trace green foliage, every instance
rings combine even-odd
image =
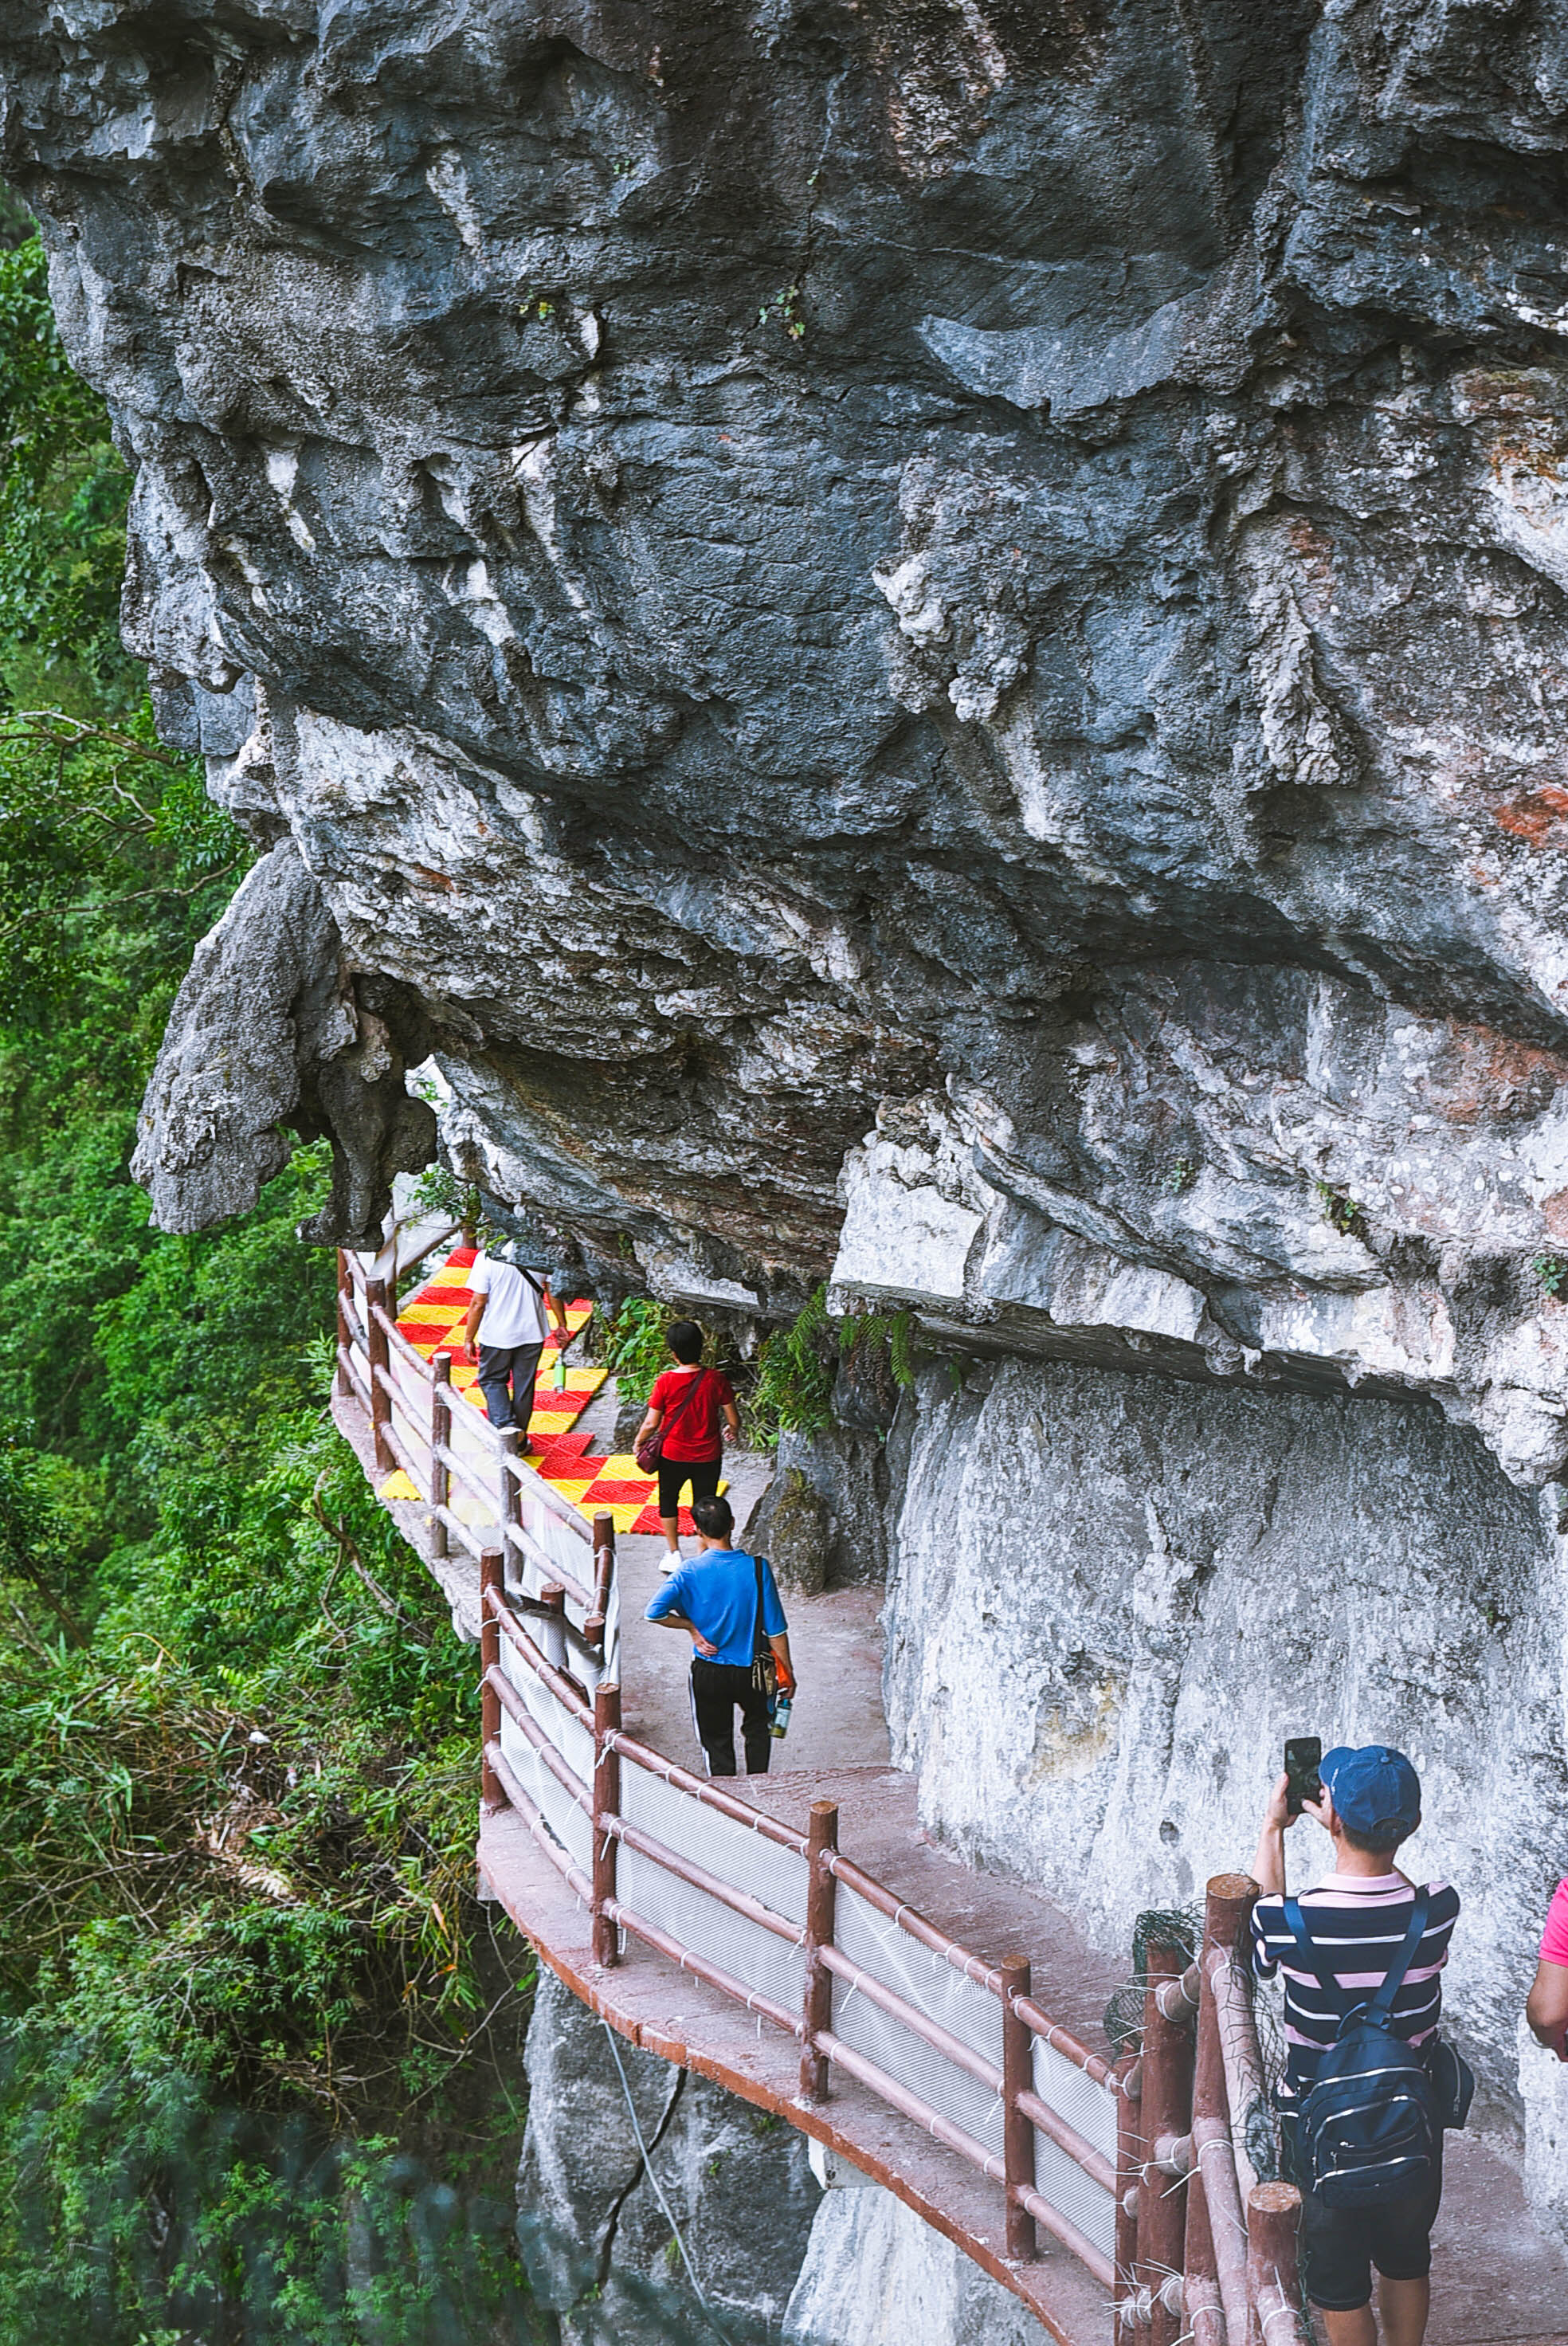
[[[473,1892],[476,1672],[435,1589],[373,1499],[327,1413],[332,1271],[292,1237],[328,1181],[325,1148],[300,1148],[247,1218],[194,1239],[157,1232],[127,1170],[138,1103],[176,985],[243,866],[243,842],[203,794],[197,766],[158,744],[137,672],[114,642],[126,480],[99,403],[64,367],[34,245],[0,255],[0,2341],[43,2336],[64,2346],[459,2346],[531,2335],[507,2211],[473,2179],[504,2173],[515,2156],[517,2054],[530,1975],[524,1949],[495,1939]]]
[[[850,1358],[863,1349],[885,1343],[892,1382],[901,1389],[912,1388],[916,1376],[914,1341],[918,1323],[912,1311],[906,1307],[894,1314],[874,1313],[847,1316],[840,1324],[840,1348]]]
[[[368,2335],[385,2341],[531,2341],[544,2338],[521,2286],[511,2235],[514,2211],[479,2178],[476,2141],[467,2160],[433,2174],[429,2161],[384,2135],[349,2140],[295,2117],[284,2121],[214,2105],[198,2082],[175,2071],[144,2080],[102,2073],[88,2042],[25,2035],[0,2031],[0,2132],[20,2149],[15,2185],[0,2215],[0,2338],[47,2337],[54,2346],[98,2346],[98,2341],[186,2346],[217,2337],[270,2346],[361,2346]]]
[[[36,237],[0,253],[0,669],[12,702],[31,700],[33,680],[47,671],[56,698],[62,677],[71,681],[66,701],[85,693],[97,709],[125,709],[140,698],[141,677],[118,643],[117,615],[129,472],[114,447],[102,402],[69,369],[49,305],[46,259]]]
[[[1320,1209],[1324,1217],[1337,1231],[1364,1240],[1368,1233],[1364,1209],[1359,1203],[1321,1179],[1315,1184]]]
[[[759,326],[766,326],[771,318],[775,319],[792,341],[799,342],[804,340],[807,332],[802,290],[798,280],[781,289],[759,307],[758,317]]]
[[[32,1024],[53,1014],[78,980],[87,931],[105,903],[132,898],[163,909],[162,933],[170,937],[187,925],[178,916],[193,903],[206,926],[248,858],[244,842],[225,813],[206,799],[194,761],[164,750],[157,742],[145,700],[119,727],[89,722],[53,709],[14,711],[0,719],[0,1016]]]
[[[857,1363],[876,1381],[879,1352],[894,1386],[902,1389],[912,1385],[916,1372],[913,1346],[916,1322],[912,1312],[850,1314],[834,1325],[828,1311],[826,1284],[818,1287],[793,1322],[772,1332],[761,1345],[747,1412],[747,1438],[758,1447],[776,1448],[781,1433],[819,1433],[831,1423],[833,1393],[840,1359]]]
[[[793,1322],[769,1334],[759,1352],[755,1380],[747,1406],[747,1436],[756,1447],[775,1448],[782,1432],[820,1433],[830,1423],[837,1363],[824,1283],[816,1290]]]
[[[1532,1266],[1546,1292],[1554,1299],[1560,1299],[1568,1286],[1568,1258],[1542,1255],[1533,1259]]]
[[[671,1363],[666,1342],[666,1330],[678,1315],[667,1304],[649,1298],[627,1297],[612,1314],[606,1315],[601,1340],[605,1363],[616,1379],[620,1398],[632,1403],[645,1403],[659,1373]]]

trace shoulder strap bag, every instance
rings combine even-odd
[[[1365,1998],[1341,1988],[1333,1967],[1312,1940],[1298,1900],[1283,1901],[1284,1918],[1300,1957],[1339,2016],[1335,2040],[1321,2055],[1316,2078],[1298,2105],[1297,2147],[1306,2183],[1330,2208],[1372,2208],[1427,2189],[1440,2171],[1443,2115],[1427,2056],[1399,2035],[1392,2020],[1393,2003],[1425,1934],[1431,1893],[1418,1888],[1403,1941],[1376,1993]]]
[[[764,1627],[764,1596],[763,1576],[766,1560],[759,1556],[754,1559],[756,1582],[756,1610],[753,1647],[752,1675],[754,1688],[772,1703],[777,1698],[777,1661]]]
[[[639,1471],[646,1474],[656,1474],[663,1460],[663,1443],[666,1437],[685,1412],[706,1377],[714,1373],[707,1368],[699,1368],[674,1409],[668,1412],[657,1432],[647,1436],[637,1444],[634,1454]]]
[[[1328,1965],[1308,1930],[1299,1902],[1288,1896],[1282,1901],[1284,1917],[1298,1952],[1332,2004],[1341,2008],[1341,2024],[1353,2014],[1383,2027],[1388,2025],[1395,1998],[1425,1933],[1431,1893],[1425,1888],[1415,1891],[1410,1923],[1400,1946],[1379,1989],[1369,1998],[1353,1998],[1340,1986],[1335,1971]]]

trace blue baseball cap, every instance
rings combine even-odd
[[[1420,1779],[1407,1756],[1391,1748],[1379,1745],[1354,1749],[1339,1746],[1324,1754],[1319,1768],[1320,1779],[1329,1793],[1337,1815],[1354,1831],[1376,1838],[1403,1837],[1412,1832],[1421,1818]]]

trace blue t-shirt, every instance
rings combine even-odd
[[[754,1658],[757,1607],[757,1560],[741,1550],[706,1550],[672,1574],[647,1608],[647,1619],[657,1621],[674,1612],[684,1616],[717,1648],[713,1660],[748,1668]],[[787,1623],[769,1563],[762,1559],[762,1627],[769,1637],[785,1635]]]

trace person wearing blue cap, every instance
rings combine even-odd
[[[1260,1976],[1282,1975],[1288,2067],[1278,2096],[1287,2175],[1296,2182],[1294,2106],[1304,2099],[1349,2008],[1374,1995],[1396,1965],[1414,1918],[1417,1886],[1394,1862],[1400,1848],[1420,1823],[1420,1782],[1408,1757],[1388,1746],[1331,1749],[1319,1762],[1322,1796],[1303,1808],[1332,1838],[1335,1871],[1297,1902],[1324,1977],[1308,1969],[1285,1912],[1285,1832],[1296,1821],[1288,1803],[1289,1778],[1280,1775],[1268,1806],[1253,1870],[1263,1893],[1253,1912],[1254,1966]],[[1300,2241],[1303,2278],[1309,2301],[1322,2314],[1330,2346],[1376,2346],[1370,2274],[1376,2268],[1384,2346],[1421,2346],[1430,2308],[1430,2236],[1441,2197],[1441,2169],[1425,2191],[1370,2207],[1331,2207],[1303,2187]],[[1436,2043],[1441,2000],[1440,1977],[1460,1909],[1458,1892],[1441,1882],[1429,1884],[1426,1925],[1393,1999],[1390,2024],[1396,2035],[1416,2048]],[[1326,1990],[1330,1976],[1341,1993],[1332,2004]]]

